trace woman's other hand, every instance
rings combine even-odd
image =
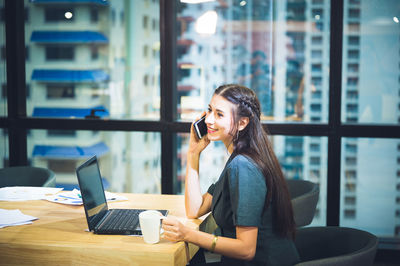
[[[164,231],[163,235],[163,239],[164,238],[170,241],[176,242],[180,241],[184,241],[186,240],[186,236],[190,229],[182,224],[178,220],[174,218],[169,217],[162,220],[162,227]]]

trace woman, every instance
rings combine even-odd
[[[164,238],[173,241],[186,241],[222,255],[221,263],[225,265],[292,265],[298,261],[298,255],[292,240],[295,234],[295,225],[289,193],[279,164],[267,136],[260,122],[260,104],[254,92],[248,88],[239,85],[229,84],[217,88],[210,102],[205,121],[208,129],[206,137],[197,139],[191,127],[185,182],[185,203],[186,213],[189,218],[197,218],[211,211],[214,218],[221,231],[221,236],[217,237],[211,234],[190,229],[174,219],[168,218],[163,220]],[[206,148],[210,141],[222,141],[231,155],[218,181],[209,188],[207,193],[201,196],[199,181],[199,161],[200,153]]]

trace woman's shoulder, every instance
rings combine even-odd
[[[246,155],[240,154],[236,155],[234,155],[234,156],[230,161],[228,165],[231,167],[235,167],[240,166],[240,167],[245,166],[253,167],[257,167],[256,163],[250,157]]]
[[[262,175],[262,172],[258,165],[257,165],[253,159],[246,155],[240,154],[239,154],[232,158],[231,160],[229,164],[228,163],[228,168],[233,169],[235,169],[243,171],[247,171],[255,173]]]

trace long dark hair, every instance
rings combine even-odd
[[[294,238],[296,229],[290,197],[284,176],[267,134],[263,128],[260,121],[261,112],[259,101],[255,93],[247,87],[235,84],[220,85],[213,94],[221,96],[236,106],[233,112],[234,125],[231,131],[233,138],[232,144],[234,145],[233,156],[240,154],[250,157],[258,166],[261,170],[266,180],[268,191],[265,201],[265,208],[268,208],[273,202],[273,226],[280,235],[290,238]],[[249,123],[243,130],[239,131],[237,127],[239,119],[243,117],[248,117]]]

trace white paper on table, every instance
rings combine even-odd
[[[62,188],[44,187],[12,186],[14,187],[6,187],[0,188],[0,201],[19,201],[34,200],[38,200],[45,199],[46,195],[58,193],[60,191],[64,189]]]
[[[81,205],[83,204],[81,196],[80,191],[76,189],[75,189],[71,191],[63,191],[53,195],[49,196],[46,197],[46,200],[57,203],[65,204],[70,205]],[[109,202],[112,201],[128,200],[127,198],[116,194],[105,191],[106,200]]]
[[[0,228],[6,227],[9,226],[13,226],[27,224],[33,223],[31,222],[39,218],[32,216],[24,214],[19,210],[17,209],[14,210],[0,209]]]

